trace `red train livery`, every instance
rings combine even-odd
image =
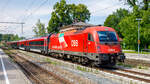
[[[28,51],[33,50],[40,50],[42,54],[46,54],[57,57],[67,59],[71,59],[72,61],[76,61],[84,64],[101,65],[115,65],[117,61],[124,62],[125,57],[123,53],[122,52],[120,45],[120,41],[118,36],[113,28],[101,26],[94,26],[92,27],[87,27],[78,29],[71,31],[63,32],[56,34],[49,34],[48,36],[44,37],[37,38],[33,39],[24,40],[16,42],[8,42],[8,46],[9,45],[14,48],[22,48]]]

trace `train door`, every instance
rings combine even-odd
[[[86,55],[88,51],[88,44],[87,46],[88,39],[87,41],[88,37],[88,34],[86,34],[88,33],[84,34],[83,41],[83,51],[85,54]]]
[[[44,50],[47,54],[47,38],[44,38],[44,46],[43,44],[44,48]]]
[[[25,50],[27,50],[27,46],[28,42],[26,40],[25,45]]]
[[[95,53],[95,48],[96,50],[95,45],[94,39],[92,35],[93,34],[88,33],[88,37],[87,46],[87,52],[91,54],[94,53]]]

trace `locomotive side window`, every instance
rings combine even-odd
[[[88,34],[88,40],[90,41],[94,41],[93,36],[90,34]]]

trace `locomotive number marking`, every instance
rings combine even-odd
[[[110,49],[107,51],[115,51],[115,49]]]
[[[71,40],[71,46],[73,47],[77,47],[78,45],[78,40]]]

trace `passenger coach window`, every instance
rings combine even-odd
[[[41,45],[44,45],[44,41],[41,41]]]
[[[88,40],[90,41],[94,41],[93,36],[90,34],[88,34]]]

